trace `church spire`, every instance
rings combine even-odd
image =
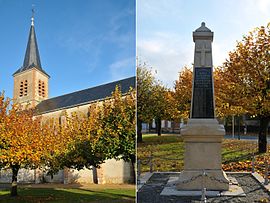
[[[36,68],[47,75],[48,76],[49,76],[42,68],[40,60],[40,57],[37,42],[34,26],[34,9],[32,9],[31,25],[28,40],[26,51],[24,59],[23,66],[14,73],[15,74],[28,70],[34,68]]]

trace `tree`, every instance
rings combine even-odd
[[[153,118],[155,119],[157,131],[158,136],[162,135],[161,134],[161,120],[170,118],[169,117],[168,107],[168,91],[158,80],[154,85],[151,93],[152,107]]]
[[[217,116],[223,118],[229,116],[235,115],[239,115],[247,113],[240,103],[239,104],[238,99],[239,95],[237,91],[234,91],[235,87],[234,85],[228,85],[228,84],[225,79],[224,81],[223,68],[219,67],[215,69],[214,74],[215,94],[215,102],[216,112]],[[228,92],[230,92],[230,95],[228,95]]]
[[[8,168],[12,170],[12,177],[11,196],[17,196],[17,176],[20,168],[27,168],[34,169],[40,166],[43,162],[47,155],[49,150],[47,148],[54,139],[46,135],[50,135],[50,129],[45,126],[41,127],[41,118],[37,117],[33,119],[34,112],[33,109],[24,110],[19,106],[15,104],[12,104],[10,99],[4,97],[4,94],[0,94],[0,162],[1,168],[8,169]]]
[[[191,68],[186,67],[185,66],[179,74],[179,79],[175,82],[174,89],[174,97],[175,103],[174,101],[175,107],[174,106],[175,112],[173,116],[174,119],[180,120],[180,118],[185,118],[185,119],[189,118],[190,110],[191,106],[192,90],[192,72]]]
[[[74,112],[69,115],[66,113],[61,117],[65,119],[61,122],[57,122],[57,119],[49,119],[45,122],[53,123],[54,127],[54,134],[59,138],[55,142],[52,147],[53,149],[50,154],[46,161],[46,165],[48,168],[48,174],[53,175],[65,167],[78,169],[79,170],[85,167],[89,169],[93,166],[98,167],[106,158],[103,152],[104,146],[100,142],[100,137],[102,136],[102,132],[100,129],[101,123],[99,123],[99,119],[100,115],[97,113],[97,109],[99,108],[97,104],[93,104],[90,108],[91,108],[91,119],[88,119],[87,115],[78,112]]]
[[[168,89],[164,87],[162,83],[154,77],[150,69],[146,67],[148,66],[144,63],[145,64],[138,64],[137,71],[137,129],[137,141],[142,143],[142,123],[144,122],[151,123],[153,119],[155,119],[157,131],[157,135],[161,135],[161,120],[168,118],[168,112],[169,114],[167,102],[168,96]]]
[[[149,69],[147,69],[146,64],[138,64],[137,69],[137,142],[142,142],[142,122],[146,122],[150,123],[154,117],[153,112],[153,101],[151,97],[151,95],[153,91],[153,87],[155,82],[155,78],[154,77]]]
[[[239,106],[238,110],[242,112],[246,112],[257,117],[260,121],[259,140],[259,153],[267,152],[267,141],[266,137],[268,124],[270,119],[270,49],[270,24],[268,24],[266,28],[262,26],[255,29],[247,35],[243,37],[242,41],[237,43],[236,49],[229,53],[229,57],[219,70],[219,76],[224,86],[220,88],[220,97],[230,105],[227,106],[235,105]]]
[[[79,170],[85,167],[89,169],[93,166],[97,168],[107,159],[113,158],[131,162],[133,166],[133,174],[134,172],[134,164],[136,159],[135,138],[136,133],[135,128],[135,110],[136,98],[135,91],[131,89],[126,95],[122,95],[120,90],[117,86],[115,90],[112,94],[112,96],[101,103],[92,104],[89,108],[89,113],[87,116],[83,114],[73,113],[71,116],[65,115],[66,119],[65,125],[59,128],[57,133],[65,135],[64,138],[66,144],[62,147],[62,151],[53,155],[51,160],[46,164],[51,168],[50,173],[53,174],[65,167],[74,168]]]
[[[104,162],[106,158],[106,154],[103,153],[104,146],[101,144],[100,139],[103,134],[103,130],[101,127],[102,124],[100,120],[101,115],[99,111],[100,107],[98,104],[94,104],[90,107],[92,112],[88,116],[82,113],[74,112],[70,115],[65,114],[66,122],[60,124],[59,131],[56,133],[65,135],[66,144],[63,147],[64,150],[55,156],[57,160],[52,159],[53,163],[57,164],[53,166],[49,166],[53,169],[57,166],[55,171],[60,168],[61,170],[65,167],[78,169],[79,170],[85,167],[89,169],[93,166],[98,168],[100,164]]]
[[[136,94],[135,90],[131,89],[126,95],[122,95],[120,90],[117,86],[110,100],[103,103],[102,114],[100,122],[102,122],[103,136],[101,137],[101,141],[104,148],[108,158],[123,159],[124,161],[131,162],[133,167],[133,171],[134,183],[135,181],[135,166],[134,166],[136,159]],[[109,146],[111,147],[104,147]]]

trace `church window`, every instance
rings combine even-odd
[[[27,96],[28,92],[28,81],[26,80],[22,81],[21,81],[20,85],[20,89],[19,94],[20,97]]]
[[[19,96],[22,97],[23,95],[23,81],[21,81],[20,87],[20,91]]]
[[[66,118],[63,114],[62,116],[59,117],[59,123],[60,127],[66,127],[66,121],[67,123]]]
[[[38,88],[38,92],[39,96],[45,97],[45,83],[43,81],[39,80]]]
[[[45,97],[45,84],[46,83],[42,82],[42,96]]]
[[[29,81],[25,80],[24,85],[24,96],[27,96],[28,90],[28,82]]]

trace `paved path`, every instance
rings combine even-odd
[[[160,195],[169,178],[173,176],[177,176],[177,173],[155,173],[149,180],[148,182],[141,187],[137,193],[137,202],[140,203],[168,203],[166,202],[173,203],[200,203],[200,197],[194,197],[172,196],[164,196]],[[242,197],[236,196],[232,197],[228,196],[218,197],[211,197],[207,198],[207,202],[215,203],[226,202],[252,203],[257,202],[269,202],[270,197],[268,193],[262,185],[250,174],[238,173],[240,174],[230,174],[230,176],[236,178],[239,184],[245,192],[246,197]]]

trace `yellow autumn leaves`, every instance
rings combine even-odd
[[[84,165],[89,168],[93,163],[96,167],[107,158],[113,158],[113,156],[121,156],[128,160],[135,156],[135,91],[131,89],[128,94],[122,96],[121,90],[117,87],[111,97],[101,102],[90,105],[89,109],[87,114],[78,112],[68,113],[63,111],[60,118],[46,118],[39,115],[32,109],[23,109],[18,105],[14,104],[2,94],[0,96],[0,164],[1,168],[10,168],[15,167],[34,168],[46,165],[52,168],[53,173],[67,165],[76,168],[76,164]],[[72,164],[73,158],[81,163]],[[121,145],[131,146],[128,149]],[[108,151],[114,155],[109,155]],[[125,143],[130,141],[129,145]],[[90,159],[94,160],[90,163]]]

